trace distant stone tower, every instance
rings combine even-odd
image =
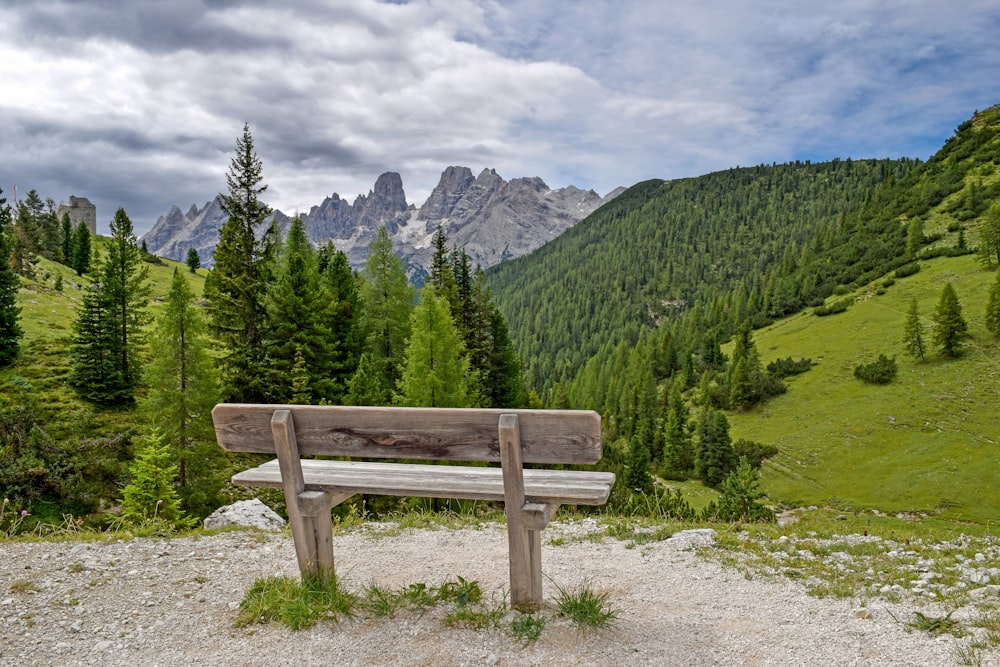
[[[82,197],[70,196],[68,205],[61,203],[57,211],[57,216],[58,220],[62,220],[64,214],[68,214],[71,222],[75,229],[81,221],[85,222],[91,234],[96,234],[96,206],[87,199]]]

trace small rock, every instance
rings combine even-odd
[[[872,618],[872,614],[869,610],[865,609],[859,609],[854,614],[856,618],[863,619],[868,619]]]
[[[706,529],[694,529],[681,531],[668,538],[664,543],[672,547],[681,549],[699,546],[706,546],[711,544],[715,541],[716,530],[708,528]]]
[[[231,526],[245,526],[254,527],[266,530],[281,528],[285,524],[284,520],[257,498],[251,500],[239,501],[231,505],[219,508],[204,520],[204,528],[209,529],[216,529]]]
[[[101,640],[96,643],[92,649],[93,652],[103,652],[107,650],[112,647],[112,642],[107,640]]]

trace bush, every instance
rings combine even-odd
[[[813,310],[813,314],[820,317],[840,313],[846,311],[854,299],[848,298],[834,301],[824,306],[822,306]]]
[[[775,360],[769,363],[766,370],[776,377],[783,378],[803,373],[809,370],[812,365],[811,359],[805,358],[795,361],[789,356],[788,358]]]
[[[853,375],[867,384],[888,384],[895,378],[898,368],[894,357],[889,359],[884,354],[880,354],[877,360],[868,364],[862,364],[856,367]]]
[[[915,262],[900,266],[894,273],[895,279],[900,279],[917,273],[920,269],[920,265]]]
[[[746,439],[741,439],[736,441],[733,445],[734,454],[737,460],[745,459],[753,468],[757,469],[761,468],[764,460],[778,454],[779,452],[778,448],[772,445],[767,445]]]

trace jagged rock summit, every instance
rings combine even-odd
[[[301,216],[310,239],[317,244],[330,240],[347,255],[353,267],[361,267],[379,228],[385,225],[399,254],[416,271],[429,265],[432,252],[432,238],[438,226],[442,226],[451,244],[464,247],[472,262],[486,268],[507,259],[526,254],[554,238],[625,189],[620,187],[603,198],[592,190],[582,190],[573,186],[552,190],[539,178],[517,178],[507,182],[492,169],[484,169],[476,178],[468,167],[452,166],[444,170],[437,186],[419,209],[407,203],[401,176],[393,171],[381,174],[369,194],[358,196],[352,204],[333,194]],[[199,208],[193,205],[185,214],[175,205],[143,238],[151,253],[183,262],[190,247],[196,248],[204,266],[211,266],[219,229],[227,218],[216,198]],[[283,227],[289,222],[288,216],[276,210],[273,217]]]

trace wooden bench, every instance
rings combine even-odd
[[[239,486],[283,488],[302,577],[333,576],[331,508],[356,494],[390,495],[504,501],[508,529],[511,606],[534,609],[542,602],[541,533],[560,505],[604,505],[616,477],[606,472],[522,468],[524,464],[595,464],[602,456],[600,415],[590,411],[421,408],[224,404],[215,406],[213,416],[219,446],[228,451],[276,454],[278,458],[235,475],[231,481]],[[491,467],[316,459],[301,459],[302,455],[501,463],[501,468]]]

